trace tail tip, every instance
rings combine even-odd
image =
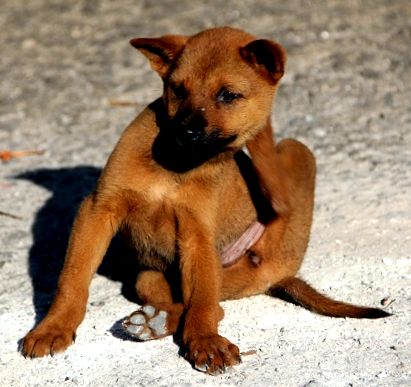
[[[376,319],[388,317],[392,316],[392,313],[390,313],[378,308],[371,308],[367,309],[363,317],[363,318]]]

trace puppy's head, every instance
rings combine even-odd
[[[209,158],[228,149],[237,150],[257,134],[269,118],[274,95],[277,85],[284,72],[285,58],[284,49],[277,43],[269,40],[259,39],[243,31],[227,27],[206,30],[190,37],[175,35],[165,36],[158,38],[143,38],[133,39],[130,43],[148,58],[152,67],[161,77],[164,83],[163,99],[167,118],[166,134],[170,147],[173,142],[180,151],[202,155]]]

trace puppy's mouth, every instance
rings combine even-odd
[[[203,125],[194,125],[188,126],[184,123],[177,122],[169,120],[163,103],[157,101],[151,106],[156,115],[157,124],[159,128],[159,132],[153,143],[152,150],[152,156],[155,161],[163,167],[168,170],[179,173],[187,172],[201,165],[221,153],[229,149],[229,144],[235,140],[236,135],[223,135],[221,131],[217,129],[210,131],[205,131]]]
[[[172,130],[175,134],[175,139],[178,145],[178,146],[183,147],[191,147],[189,148],[195,147],[202,143],[202,142],[206,141],[203,131],[192,129],[185,129],[175,130],[176,129]]]
[[[161,130],[154,141],[152,148],[152,155],[154,160],[163,167],[168,170],[179,173],[187,172],[201,165],[224,151],[228,150],[227,146],[237,137],[235,135],[223,138],[217,130],[207,134],[188,140],[183,136],[179,136],[170,131]]]

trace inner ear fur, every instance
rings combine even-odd
[[[285,49],[279,44],[273,41],[263,39],[259,39],[251,42],[245,46],[240,48],[240,56],[259,72],[266,77],[273,83],[277,83],[283,75],[284,73],[286,58]]]
[[[130,44],[137,49],[147,57],[153,70],[155,70],[163,79],[168,72],[168,71],[183,49],[188,39],[188,37],[181,35],[167,35],[157,38],[137,38],[130,40]]]

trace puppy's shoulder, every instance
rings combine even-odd
[[[100,189],[108,185],[113,186],[120,186],[124,187],[142,177],[150,173],[150,165],[153,164],[152,157],[152,144],[159,130],[156,121],[155,113],[149,105],[139,114],[132,121],[125,129],[110,155],[102,173],[99,184]]]
[[[142,149],[151,148],[153,141],[159,130],[156,121],[156,116],[150,105],[149,105],[133,119],[123,132],[113,152],[121,152],[123,153],[129,149],[135,153],[136,150],[141,151]]]

